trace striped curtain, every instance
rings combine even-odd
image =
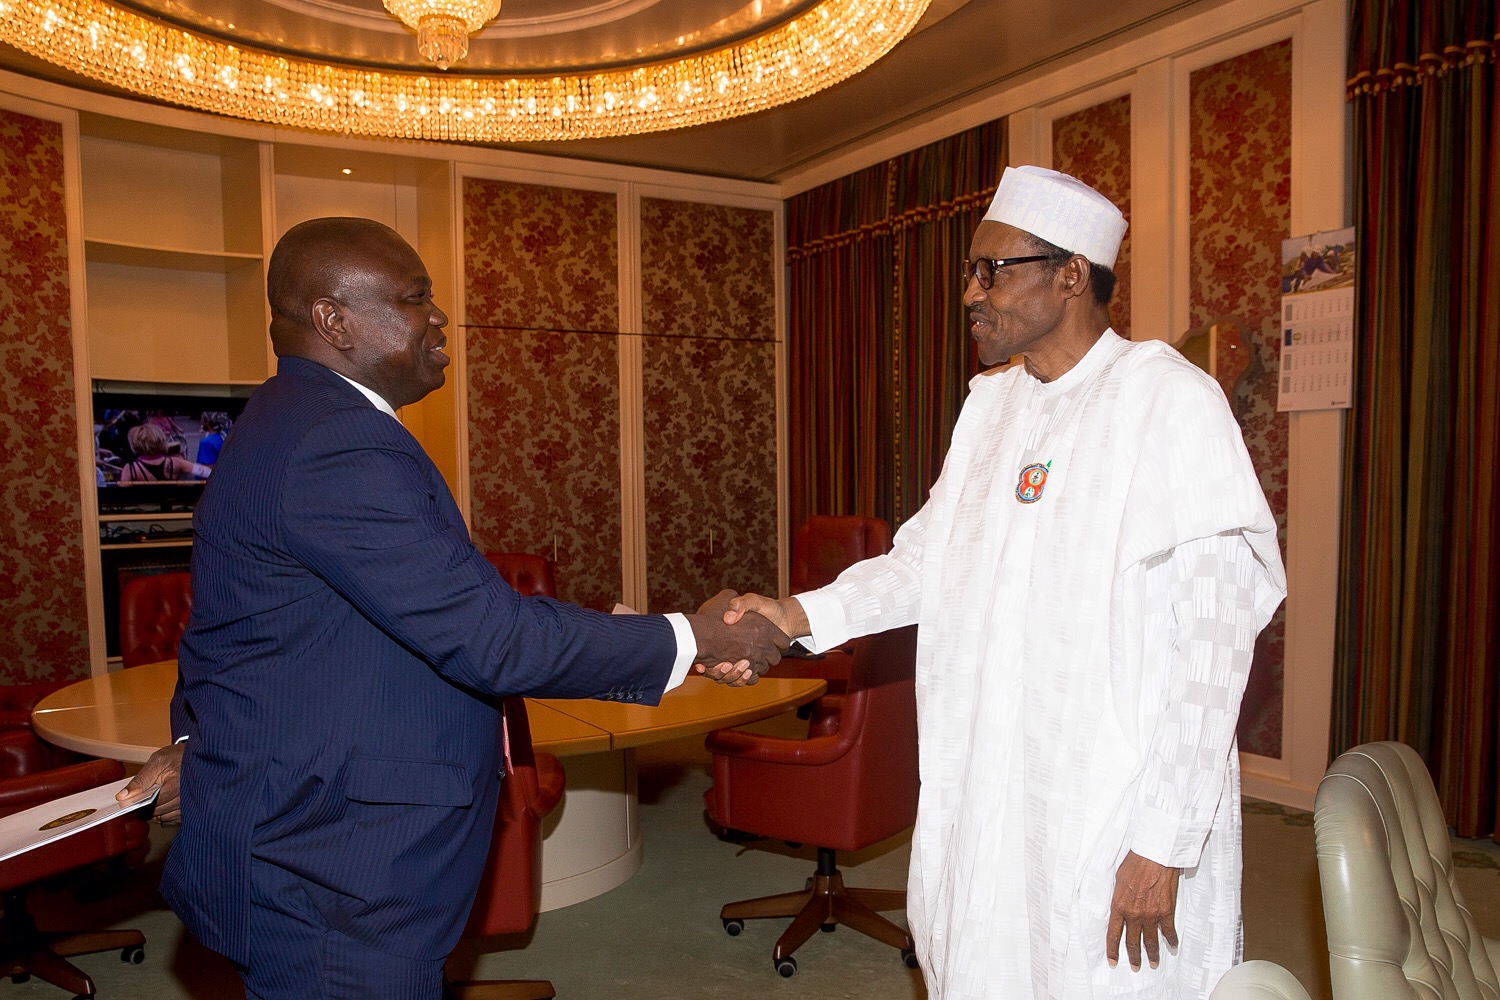
[[[1358,281],[1356,396],[1345,439],[1345,499],[1333,751],[1373,740],[1396,739],[1418,748],[1432,769],[1449,819],[1465,837],[1494,833],[1500,773],[1496,731],[1500,724],[1500,495],[1500,158],[1496,154],[1496,19],[1494,0],[1352,0],[1349,95],[1354,114],[1356,226],[1361,246]]]
[[[977,370],[977,357],[966,330],[960,276],[970,237],[991,197],[1007,159],[1005,122],[999,119],[805,192],[786,202],[788,245],[789,530],[794,530],[812,514],[880,515],[896,527],[921,507],[938,472],[970,378]]]

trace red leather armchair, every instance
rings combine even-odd
[[[555,808],[565,790],[562,764],[550,754],[533,752],[524,698],[507,698],[502,705],[509,745],[510,764],[501,792],[492,847],[464,935],[468,938],[521,933],[529,928],[538,910],[542,887],[541,864],[542,820]],[[543,980],[528,981],[451,983],[447,989],[456,1000],[545,1000],[556,995],[550,982]]]
[[[737,936],[746,918],[795,917],[773,948],[773,963],[781,975],[790,977],[797,969],[792,953],[820,927],[828,931],[841,924],[901,949],[903,959],[914,968],[913,941],[904,930],[874,911],[903,908],[905,891],[846,888],[836,865],[836,851],[862,849],[899,832],[914,823],[919,788],[914,680],[915,626],[856,640],[846,696],[821,699],[805,739],[787,739],[738,730],[721,730],[709,735],[705,744],[713,755],[713,785],[704,795],[711,820],[725,828],[817,846],[818,867],[809,889],[728,904],[720,912],[727,933]]]
[[[799,529],[794,539],[790,580],[793,594],[825,586],[833,581],[842,571],[855,563],[890,551],[891,535],[887,521],[877,517],[814,515]],[[773,670],[773,676],[828,679],[831,691],[838,693],[847,681],[851,665],[852,645],[825,652],[819,657],[807,659],[785,658]]]
[[[82,997],[93,997],[96,989],[92,980],[65,957],[119,949],[123,961],[138,963],[144,958],[144,936],[137,930],[121,930],[49,934],[38,929],[26,906],[26,892],[31,885],[67,872],[143,850],[147,839],[147,823],[131,816],[106,823],[0,863],[0,891],[3,895],[4,916],[0,928],[0,973],[20,982],[33,975]],[[48,759],[36,736],[23,732],[0,733],[0,816],[9,814],[122,778],[125,772],[117,761],[94,760],[50,770],[31,770]]]
[[[21,731],[31,731],[31,713],[37,703],[51,693],[75,682],[74,678],[14,685],[0,685],[0,732]]]
[[[485,557],[499,572],[502,577],[522,596],[538,596],[557,597],[552,566],[550,561],[539,555],[519,553],[486,553]]]
[[[188,572],[171,572],[130,578],[122,588],[120,599],[120,647],[123,666],[131,667],[175,658],[182,635],[188,624],[192,602],[191,579]]]

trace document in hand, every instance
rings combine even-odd
[[[48,802],[0,819],[0,861],[4,861],[44,845],[90,828],[151,804],[160,789],[154,789],[143,799],[124,805],[116,801],[115,794],[129,783],[129,778]]]

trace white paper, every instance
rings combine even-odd
[[[160,789],[154,787],[146,797],[126,805],[116,802],[115,794],[129,783],[129,778],[59,798],[0,819],[0,862],[151,805]]]

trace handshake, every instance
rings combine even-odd
[[[735,687],[753,684],[772,666],[778,662],[794,636],[807,634],[807,622],[799,604],[789,597],[778,601],[753,594],[738,595],[734,590],[724,590],[703,604],[695,614],[686,616],[698,645],[694,662],[696,671],[720,683]]]

